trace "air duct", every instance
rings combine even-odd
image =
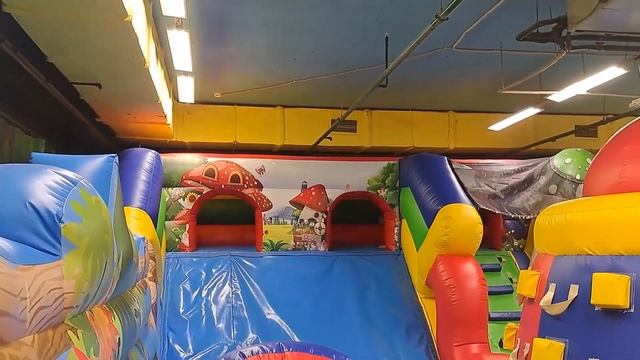
[[[608,33],[611,34],[640,34],[640,7],[638,7],[638,0],[567,0],[568,31],[573,32]]]

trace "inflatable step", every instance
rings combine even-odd
[[[511,280],[505,275],[503,271],[499,272],[485,272],[484,275],[488,285],[491,286],[507,285],[511,285],[513,284]]]
[[[512,285],[498,285],[496,286],[488,286],[488,294],[491,295],[497,295],[512,294],[514,290]]]
[[[521,311],[516,311],[518,312],[490,312],[489,315],[489,321],[519,321],[521,316]]]
[[[482,264],[480,265],[482,270],[485,272],[500,272],[502,269],[502,267],[500,263],[485,263],[487,264]]]

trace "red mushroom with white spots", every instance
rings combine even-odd
[[[304,182],[301,191],[298,195],[289,201],[292,206],[301,211],[298,220],[301,225],[310,226],[315,228],[314,225],[319,224],[324,225],[329,205],[329,199],[327,195],[325,187],[321,184],[317,184],[307,188]],[[324,235],[324,227],[320,226],[317,232],[322,232],[317,235]]]
[[[197,167],[188,171],[181,177],[181,186],[198,187],[204,187],[206,191],[221,189],[225,189],[244,193],[254,199],[263,212],[270,210],[273,206],[272,202],[262,193],[263,187],[262,183],[257,179],[247,170],[241,166],[231,161],[223,160],[217,160]]]

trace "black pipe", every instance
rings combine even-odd
[[[77,86],[90,86],[98,88],[100,90],[104,89],[103,88],[103,86],[101,83],[97,82],[70,82],[70,84]]]
[[[554,142],[558,140],[575,134],[577,130],[575,128],[574,130],[566,131],[553,136],[548,137],[516,149],[511,154],[517,154],[522,152],[536,147],[550,142]],[[610,115],[606,117],[601,120],[594,122],[582,127],[597,127],[605,125],[627,117],[636,117],[640,116],[640,109],[633,109],[622,114]]]
[[[406,58],[410,56],[413,51],[442,23],[448,20],[448,17],[464,0],[452,0],[445,8],[435,15],[435,19],[431,22],[409,46],[403,50],[400,54],[376,79],[352,104],[349,108],[342,113],[330,127],[321,135],[317,139],[309,148],[307,152],[311,152],[337,128],[372,92],[376,90],[379,86]]]
[[[640,46],[613,45],[604,45],[594,44],[592,45],[573,45],[571,49],[574,50],[590,50],[609,51],[632,52],[640,52]]]
[[[0,35],[0,49],[4,51],[14,61],[18,64],[43,88],[66,109],[85,125],[86,125],[88,129],[103,146],[108,149],[112,149],[116,147],[113,141],[95,127],[93,123],[78,110],[54,85],[50,83],[44,75],[26,59],[20,54],[16,52],[11,44],[4,36]]]

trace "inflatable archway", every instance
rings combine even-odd
[[[202,242],[199,238],[199,226],[197,220],[197,216],[203,205],[208,201],[223,198],[239,199],[252,207],[254,211],[254,225],[216,225],[217,230],[207,231],[207,240],[206,245],[228,246],[249,245],[255,244],[257,251],[262,251],[262,234],[263,230],[262,213],[261,209],[255,199],[241,192],[229,189],[216,189],[206,192],[198,198],[188,212],[187,216],[189,233],[189,246],[185,249],[188,251],[195,251]],[[246,232],[251,232],[252,236]]]
[[[374,193],[365,191],[355,191],[344,193],[337,197],[332,203],[329,209],[329,220],[327,224],[327,249],[331,249],[337,247],[346,247],[379,246],[383,245],[386,249],[391,251],[395,250],[395,241],[396,213],[381,197]],[[337,208],[351,201],[359,201],[369,202],[377,208],[382,216],[382,222],[377,224],[365,224],[361,223],[343,224],[335,224],[334,217]]]

